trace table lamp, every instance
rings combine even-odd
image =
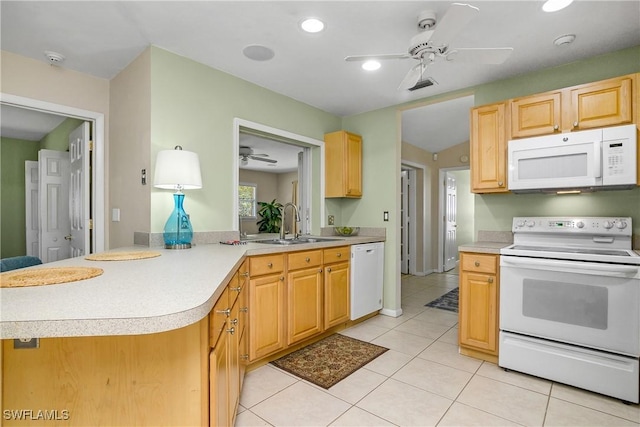
[[[189,217],[184,210],[183,205],[185,195],[182,190],[202,188],[199,159],[196,153],[182,150],[182,146],[176,146],[174,150],[165,150],[158,152],[155,168],[154,179],[154,187],[164,189],[174,189],[174,208],[165,225],[163,235],[166,249],[184,249],[191,248],[191,243],[193,236],[193,230]]]

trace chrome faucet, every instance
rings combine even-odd
[[[288,202],[281,208],[282,212],[282,224],[280,230],[280,240],[284,240],[286,235],[285,230],[285,223],[286,225],[285,216],[286,208],[290,206],[294,208],[295,214],[295,220],[296,222],[300,222],[299,210],[298,208],[295,204]]]

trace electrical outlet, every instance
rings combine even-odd
[[[335,220],[334,215],[329,215],[328,218],[328,225],[334,225]]]
[[[19,339],[14,339],[14,349],[24,349],[39,348],[39,339],[37,338],[21,338]]]

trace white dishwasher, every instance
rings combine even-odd
[[[378,242],[351,246],[351,274],[350,278],[351,284],[351,320],[354,320],[378,310],[382,309],[383,287],[384,259],[384,242]]]

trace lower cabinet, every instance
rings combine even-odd
[[[324,328],[327,329],[350,320],[350,266],[349,262],[350,250],[350,246],[343,247],[324,249]]]
[[[323,287],[322,264],[322,250],[291,253],[287,257],[288,262],[287,287],[287,311],[288,315],[287,344],[291,345],[320,333],[324,330],[323,317]]]
[[[461,353],[491,361],[497,361],[498,350],[499,288],[499,255],[472,253],[460,253],[459,299],[459,343]]]

